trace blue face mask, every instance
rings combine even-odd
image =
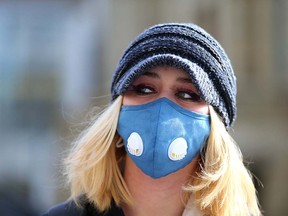
[[[209,116],[193,112],[185,109],[166,98],[161,98],[157,100],[143,105],[126,106],[122,106],[117,127],[117,131],[124,141],[126,151],[137,166],[146,174],[153,178],[159,178],[175,172],[189,164],[199,152],[210,133],[210,123]]]

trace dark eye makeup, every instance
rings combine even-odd
[[[189,89],[177,89],[177,90],[176,94],[175,94],[177,98],[187,101],[197,102],[201,102],[202,100],[200,96],[196,93],[193,91]]]
[[[129,91],[133,91],[138,95],[147,95],[151,94],[156,93],[155,89],[152,87],[148,85],[144,84],[140,84],[136,85],[132,85],[130,89],[129,90]]]
[[[200,96],[192,90],[191,89],[181,88],[177,88],[175,89],[175,93],[174,95],[179,99],[184,101],[197,102],[201,102],[202,100]],[[137,95],[143,96],[157,93],[157,90],[153,89],[155,88],[147,84],[141,83],[142,84],[132,85],[129,89],[129,91],[133,92]]]

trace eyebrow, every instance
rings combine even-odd
[[[160,79],[160,77],[157,73],[149,71],[148,71],[143,74],[141,75],[145,76],[149,76],[148,77]]]
[[[192,83],[192,82],[191,78],[181,77],[179,77],[175,80],[182,83]]]

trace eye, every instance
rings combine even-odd
[[[132,89],[136,94],[141,95],[147,95],[152,94],[156,92],[155,89],[147,85],[143,84],[138,84],[140,85],[132,85]]]
[[[176,94],[175,95],[180,99],[188,101],[196,102],[200,102],[202,100],[200,96],[196,93],[190,90],[178,90]]]

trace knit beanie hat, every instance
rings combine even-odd
[[[187,72],[191,78],[192,82],[198,91],[202,99],[212,106],[221,117],[227,129],[232,125],[236,117],[236,79],[229,59],[220,44],[209,34],[205,30],[194,24],[178,23],[168,23],[166,24],[158,24],[147,29],[136,38],[127,48],[119,62],[114,73],[111,88],[112,100],[125,93],[129,87],[140,75],[157,66],[171,66]]]

